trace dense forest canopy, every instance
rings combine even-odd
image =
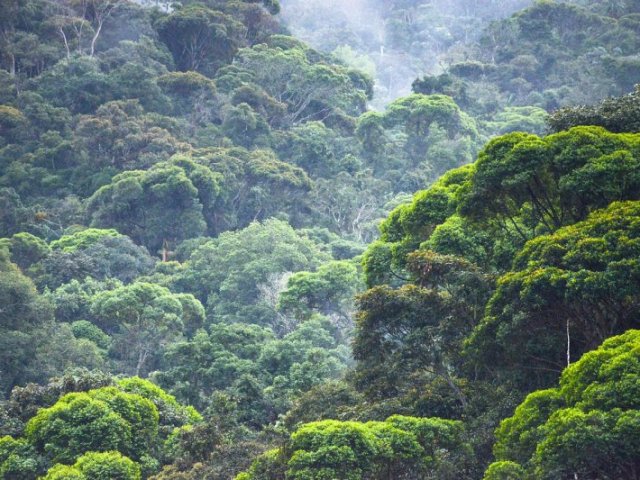
[[[0,478],[15,480],[280,480],[467,479],[471,480],[640,479],[640,43],[640,7],[637,1],[545,0],[358,0],[353,2],[282,0],[131,1],[127,0],[0,0]]]

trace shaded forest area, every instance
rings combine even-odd
[[[120,0],[0,0],[0,478],[15,480],[177,480],[588,479],[640,479],[640,87],[640,7],[636,1],[379,1],[329,2],[213,0],[177,4]]]

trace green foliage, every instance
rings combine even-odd
[[[51,242],[50,247],[55,250],[57,249],[67,253],[73,252],[79,249],[84,249],[93,245],[105,237],[116,237],[120,235],[116,230],[112,229],[107,230],[103,229],[88,228],[69,235],[65,235],[59,239]]]
[[[235,232],[226,232],[196,249],[190,257],[183,281],[195,295],[209,307],[208,314],[216,320],[231,320],[278,327],[278,316],[275,308],[277,297],[287,275],[291,272],[313,269],[330,258],[313,242],[304,237],[282,221],[273,219],[260,223],[253,223],[246,228]]]
[[[508,461],[499,461],[491,464],[485,473],[483,480],[524,480],[524,471],[521,466],[516,463]]]
[[[548,115],[545,110],[539,107],[533,107],[521,106],[519,107],[505,107],[505,109],[499,112],[493,117],[492,121],[484,125],[486,129],[498,135],[503,135],[512,132],[520,131],[540,135],[545,133],[548,119]],[[593,124],[590,122],[580,122],[571,126]]]
[[[640,131],[640,86],[636,86],[633,92],[621,97],[609,98],[594,106],[565,107],[554,112],[548,120],[549,124],[554,131],[566,130],[577,125],[594,125],[601,126],[610,131],[618,133],[625,132],[632,132],[636,133]]]
[[[0,248],[6,247],[11,256],[11,261],[19,266],[24,272],[32,265],[48,255],[50,248],[45,241],[27,232],[22,232],[13,235],[12,237],[4,239],[0,239]]]
[[[169,15],[160,19],[157,27],[160,38],[167,46],[170,51],[179,70],[184,71],[194,70],[211,75],[221,66],[230,62],[237,50],[242,44],[242,38],[246,31],[244,26],[233,18],[219,11],[208,8],[202,5],[190,5],[173,12]]]
[[[128,286],[124,286],[99,293],[92,300],[91,311],[96,323],[113,338],[112,351],[123,363],[127,371],[133,372],[137,375],[149,369],[151,360],[157,360],[162,353],[162,347],[169,341],[179,338],[184,327],[183,318],[184,313],[181,300],[197,307],[197,301],[190,295],[175,296],[166,288],[153,284],[139,282]]]
[[[85,392],[91,390],[113,385],[112,377],[108,374],[102,372],[76,368],[68,371],[62,376],[51,378],[44,384],[29,383],[23,387],[14,387],[7,401],[4,405],[7,413],[16,423],[12,434],[19,437],[23,432],[23,424],[36,415],[39,409],[52,406],[59,398],[68,393],[77,392]]]
[[[0,474],[3,478],[21,480],[34,478],[40,467],[40,459],[30,444],[23,439],[16,440],[9,436],[4,436],[0,438]]]
[[[395,208],[380,225],[381,241],[373,243],[365,253],[363,260],[363,267],[367,284],[371,286],[386,283],[393,283],[395,276],[402,276],[407,254],[416,249],[431,236],[437,226],[443,223],[455,212],[457,204],[457,193],[463,184],[473,173],[473,166],[466,166],[449,171],[428,189],[416,193],[410,204],[403,204]]]
[[[602,339],[638,325],[636,223],[640,165],[636,121],[637,92],[593,106],[561,110],[548,122],[558,133],[541,138],[547,110],[630,90],[638,78],[638,7],[631,2],[539,2],[506,20],[498,18],[529,4],[526,0],[369,1],[364,13],[359,2],[287,2],[280,22],[278,1],[240,0],[143,5],[115,0],[70,1],[0,0],[0,391],[11,396],[0,407],[0,445],[1,478],[228,478],[248,468],[239,478],[298,479],[478,478],[487,463],[494,426],[533,388],[550,386],[566,361],[583,356],[562,379],[560,388],[533,393],[497,431],[496,460],[486,478],[635,478],[638,385],[634,350],[615,350],[627,341],[589,353]],[[355,258],[373,240],[363,259],[365,281],[373,289],[361,296],[354,330],[352,297],[362,286]],[[415,93],[393,100],[391,91],[407,86],[416,71],[446,70],[414,82]],[[313,29],[319,51],[282,32]],[[473,165],[442,172],[473,160],[485,137],[498,134]],[[141,378],[113,379],[133,372],[151,376],[171,393]],[[350,341],[358,363],[351,371]],[[78,365],[111,373],[77,371]],[[205,418],[181,402],[202,408]],[[250,458],[269,450],[250,467]]]
[[[90,479],[101,480],[141,480],[140,466],[125,456],[116,451],[109,451],[107,452],[89,452],[79,457],[73,466],[58,464],[51,468],[43,478],[46,480],[86,480]]]
[[[53,406],[39,410],[38,414],[29,421],[26,427],[26,439],[38,449],[44,452],[53,463],[60,462],[69,463],[85,452],[96,451],[117,450],[138,459],[153,447],[149,442],[155,441],[154,435],[157,431],[158,414],[154,405],[142,397],[124,393],[112,387],[103,388],[83,393],[71,393],[64,396]]]
[[[587,353],[578,361],[564,370],[558,388],[530,394],[511,418],[504,420],[496,433],[498,439],[494,451],[499,461],[488,469],[485,478],[511,478],[509,474],[516,478],[556,478],[576,475],[580,478],[635,478],[635,467],[639,446],[636,441],[638,433],[638,405],[637,386],[640,373],[638,351],[640,336],[638,330],[630,330],[622,335],[608,339],[597,349]]]
[[[24,275],[15,264],[10,263],[7,250],[0,248],[0,302],[3,306],[0,310],[0,355],[3,367],[0,373],[0,388],[7,394],[12,387],[21,381],[27,373],[30,363],[41,340],[37,336],[38,330],[51,319],[50,305],[38,294],[32,281]]]
[[[322,264],[316,272],[298,272],[289,277],[286,289],[279,294],[278,309],[284,312],[290,312],[297,318],[302,320],[310,317],[312,312],[317,312],[326,315],[336,314],[342,322],[347,322],[353,307],[353,297],[359,289],[360,282],[356,266],[352,262],[344,261],[336,261]]]
[[[576,358],[608,337],[638,325],[637,306],[637,259],[640,254],[638,236],[639,202],[616,202],[606,209],[593,212],[586,221],[558,230],[553,234],[540,236],[528,242],[514,261],[513,270],[500,278],[496,291],[488,304],[486,316],[470,338],[467,348],[474,358],[493,369],[504,369],[505,373],[511,371],[522,384],[533,386],[548,386],[570,358]]]
[[[193,408],[180,405],[176,399],[148,381],[137,378],[124,378],[114,384],[108,376],[77,372],[55,380],[43,387],[35,385],[14,389],[7,411],[17,420],[30,418],[24,429],[24,437],[15,440],[8,436],[0,439],[0,467],[8,472],[20,472],[24,476],[6,477],[31,479],[50,467],[47,478],[74,478],[135,479],[146,478],[158,469],[161,460],[172,460],[172,457],[163,457],[162,446],[177,428],[189,429],[192,424],[201,422],[202,418]]]
[[[294,432],[284,448],[266,453],[255,461],[249,470],[239,475],[238,479],[259,479],[281,478],[283,468],[287,468],[286,478],[327,480],[336,478],[347,479],[369,478],[373,479],[392,478],[439,478],[448,468],[448,453],[452,448],[465,450],[462,423],[434,418],[422,418],[395,416],[383,422],[343,422],[328,420],[303,425]]]
[[[172,163],[161,163],[146,171],[128,171],[115,176],[109,184],[97,190],[88,201],[88,211],[93,225],[100,227],[115,227],[136,241],[145,245],[153,252],[159,250],[165,240],[176,244],[185,239],[199,236],[206,230],[206,224],[203,212],[212,206],[218,191],[217,177],[206,168],[185,160],[178,160]]]
[[[495,228],[507,234],[527,240],[540,233],[551,232],[560,227],[584,219],[591,210],[605,207],[612,201],[638,198],[638,184],[634,174],[638,139],[634,136],[612,134],[598,127],[577,127],[568,131],[542,138],[522,133],[507,134],[491,141],[479,155],[474,173],[461,195],[459,213],[481,222],[494,222]]]
[[[356,383],[370,398],[378,400],[391,397],[401,397],[408,387],[424,380],[422,376],[443,378],[450,387],[450,395],[466,407],[466,398],[451,373],[452,368],[460,362],[459,351],[464,338],[474,326],[490,291],[490,281],[474,265],[460,258],[444,256],[427,251],[418,251],[409,256],[409,267],[416,277],[416,285],[405,285],[397,289],[386,286],[374,287],[358,298],[358,310],[353,348],[354,358],[359,361],[356,369]]]
[[[77,245],[71,243],[63,248],[53,242],[54,246],[48,254],[32,267],[29,271],[41,287],[57,288],[76,279],[94,279],[107,282],[117,280],[128,283],[141,274],[149,272],[153,266],[154,260],[149,254],[146,248],[138,246],[128,237],[116,233],[103,235],[101,230],[95,229],[88,229],[99,233],[92,239],[92,232],[85,236],[83,231],[70,235],[63,236],[60,240],[72,242],[79,241]]]
[[[169,394],[156,385],[147,380],[137,377],[119,379],[116,385],[125,392],[139,395],[150,401],[156,406],[160,417],[159,432],[162,438],[165,438],[178,427],[182,427],[186,425],[196,424],[202,421],[202,417],[193,407],[180,404],[175,397]]]
[[[347,69],[336,65],[314,61],[313,52],[300,45],[277,46],[257,45],[250,49],[244,49],[239,52],[237,63],[238,67],[246,71],[255,84],[259,85],[271,97],[287,104],[287,113],[281,121],[287,124],[294,125],[310,119],[315,120],[326,118],[329,113],[343,111],[350,115],[357,115],[365,111],[366,93],[355,85]]]
[[[158,374],[158,380],[180,398],[201,408],[216,408],[215,399],[221,395],[227,396],[233,404],[234,414],[239,422],[258,428],[275,419],[276,415],[284,413],[290,407],[292,399],[316,385],[328,379],[337,378],[345,368],[347,353],[336,339],[336,329],[326,319],[314,317],[303,323],[279,340],[270,329],[255,325],[233,324],[215,324],[210,327],[210,335],[200,329],[190,341],[177,343],[169,348],[166,355],[166,362],[170,367]]]
[[[110,347],[110,337],[97,326],[86,320],[79,320],[72,323],[71,326],[74,337],[78,339],[83,338],[91,341],[100,348],[106,350]]]

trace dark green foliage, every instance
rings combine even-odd
[[[621,97],[610,98],[603,101],[599,105],[589,106],[566,107],[555,112],[551,115],[548,121],[554,131],[566,130],[577,125],[596,125],[601,126],[612,132],[640,132],[640,86],[636,86],[634,92]]]
[[[18,267],[14,264],[10,263],[8,253],[5,249],[0,249],[0,303],[2,307],[0,311],[0,349],[3,367],[0,376],[0,387],[5,394],[23,378],[38,345],[41,340],[37,336],[39,329],[51,319],[50,305],[38,294],[32,281],[22,274]]]
[[[191,169],[182,167],[174,163],[161,163],[146,171],[135,170],[122,173],[114,177],[111,183],[97,190],[88,201],[88,210],[92,225],[99,227],[115,227],[154,252],[160,249],[164,241],[168,241],[175,245],[185,239],[196,237],[205,232],[206,224],[203,214],[203,208],[213,202],[218,189],[216,175],[202,167]],[[207,173],[202,176],[198,174],[203,170]]]
[[[541,236],[527,243],[514,262],[514,269],[499,279],[497,288],[487,307],[486,316],[470,338],[467,346],[475,361],[487,366],[489,370],[510,371],[521,385],[531,387],[551,385],[568,360],[578,358],[586,351],[593,348],[608,337],[638,326],[638,259],[640,255],[638,220],[640,205],[636,202],[612,203],[609,208],[595,212],[585,221],[559,230],[551,235]]]
[[[465,408],[467,400],[451,371],[460,361],[458,354],[462,341],[478,321],[483,307],[490,291],[490,282],[475,266],[460,258],[439,255],[428,251],[417,251],[409,257],[409,269],[415,276],[417,285],[407,285],[395,290],[385,286],[374,287],[358,298],[359,309],[353,346],[354,357],[359,361],[356,371],[356,383],[371,399],[382,399],[392,397],[402,398],[416,383],[427,382],[439,377],[448,384],[451,396]]]
[[[39,285],[51,288],[59,288],[77,278],[86,280],[90,278],[100,281],[108,279],[116,279],[128,284],[139,275],[150,272],[154,264],[154,260],[149,254],[146,248],[135,245],[128,236],[121,235],[113,229],[105,230],[101,229],[87,228],[62,237],[58,240],[51,243],[51,249],[48,254],[32,267],[30,271]]]
[[[242,45],[242,41],[246,28],[232,17],[201,5],[190,5],[175,11],[159,21],[157,28],[161,40],[167,45],[173,56],[177,68],[182,71],[196,70],[202,73],[211,75],[221,66],[230,62],[237,50]]]
[[[115,358],[121,361],[124,370],[138,375],[149,370],[162,354],[163,347],[169,342],[179,339],[184,328],[183,318],[184,314],[182,304],[188,302],[193,303],[196,309],[202,311],[198,301],[188,294],[180,296],[173,294],[166,288],[153,284],[138,282],[133,284],[102,292],[93,297],[91,305],[91,313],[97,324],[113,337],[112,353]],[[193,320],[193,310],[189,305],[188,319]]]
[[[327,479],[472,479],[559,478],[636,478],[638,458],[634,332],[590,353],[603,339],[638,325],[637,220],[640,185],[635,93],[594,106],[560,110],[549,119],[555,134],[542,137],[547,110],[630,90],[638,77],[638,9],[634,2],[487,0],[319,2],[286,0],[281,21],[276,0],[222,0],[146,5],[118,0],[0,0],[0,391],[0,447],[0,477],[23,479]],[[552,386],[565,363],[583,357],[562,376],[560,388],[533,392],[497,432],[496,462],[487,469],[495,426],[534,388]],[[284,33],[317,27],[318,50]],[[408,86],[417,71],[438,73],[414,81],[414,93],[392,99],[394,88]],[[355,328],[353,296],[363,287],[358,261],[370,290],[360,296]],[[142,378],[121,378],[133,374],[148,375],[171,393]],[[469,167],[486,138],[497,134]],[[499,19],[524,6],[531,6],[507,19]]]
[[[345,347],[337,343],[335,329],[325,318],[311,318],[280,339],[276,338],[271,330],[254,325],[230,324],[212,325],[209,335],[200,329],[189,342],[176,343],[166,353],[166,361],[171,367],[158,375],[159,381],[182,399],[202,408],[216,409],[216,398],[225,395],[234,406],[233,414],[239,421],[256,429],[270,422],[279,414],[283,414],[289,407],[293,398],[312,387],[328,379],[335,378],[344,370],[346,357]]]

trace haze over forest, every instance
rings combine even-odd
[[[334,54],[339,58],[363,69],[375,78],[376,85],[373,103],[379,109],[394,99],[411,93],[411,83],[419,76],[441,74],[453,61],[467,56],[466,50],[472,47],[485,27],[493,20],[505,18],[518,10],[531,5],[532,0],[478,1],[451,1],[439,0],[404,2],[386,2],[378,0],[333,1],[309,0],[283,0],[282,5],[282,19],[289,30],[296,36],[318,50]]]
[[[635,0],[324,0],[139,0],[0,0],[0,480],[640,480],[640,3]]]

